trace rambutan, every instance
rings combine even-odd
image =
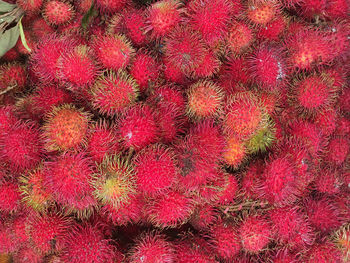
[[[169,59],[164,59],[161,68],[163,72],[164,77],[167,81],[176,83],[181,84],[187,83],[186,82],[187,80],[185,74],[181,71],[180,67],[177,67],[176,64],[172,64],[175,62],[170,62]]]
[[[246,58],[245,57],[235,58],[231,57],[226,65],[223,66],[220,78],[220,82],[221,86],[225,89],[227,96],[234,95],[237,90],[235,88],[239,88],[241,84],[247,84],[251,82],[251,79],[248,73],[248,63]]]
[[[43,1],[41,0],[34,0],[30,1],[24,0],[16,0],[16,3],[25,11],[31,13],[35,13],[39,12],[40,9],[42,5]]]
[[[326,6],[328,1],[326,0],[304,0],[300,2],[300,8],[299,10],[302,15],[307,18],[311,19],[316,17],[317,16],[322,16],[324,15]]]
[[[156,125],[153,111],[150,107],[146,105],[138,104],[128,109],[121,120],[119,126],[119,130],[121,137],[123,145],[127,148],[133,148],[137,150],[141,149],[150,144],[156,142],[158,133],[157,125]]]
[[[348,1],[346,0],[329,0],[331,1],[326,1],[325,13],[327,17],[333,21],[337,19],[346,19],[348,15],[348,10],[350,9],[350,5]]]
[[[198,205],[194,211],[189,222],[195,229],[200,230],[206,230],[211,228],[212,226],[217,220],[219,216],[219,211],[213,206],[209,204],[206,204],[202,205]]]
[[[318,192],[327,194],[332,195],[340,193],[343,182],[342,177],[341,179],[340,171],[333,169],[329,167],[323,167],[315,181],[315,188],[316,188]]]
[[[123,17],[124,23],[126,30],[126,34],[134,44],[139,46],[140,45],[144,44],[148,41],[145,28],[146,28],[146,18],[144,14],[143,10],[139,10],[133,9],[124,14]]]
[[[211,81],[204,81],[206,80],[197,82],[189,87],[187,91],[188,102],[187,103],[187,114],[193,118],[198,119],[207,118],[219,115],[223,103],[223,99],[224,95],[222,89],[215,83]]]
[[[250,215],[243,219],[238,231],[242,246],[244,250],[250,253],[258,253],[264,249],[269,243],[272,236],[272,228],[269,221],[260,215]]]
[[[15,110],[13,107],[9,106],[2,106],[4,107],[0,107],[0,137],[11,129],[11,127],[15,125],[18,121],[18,119],[16,115],[15,114]]]
[[[129,65],[131,61],[134,56],[135,51],[128,39],[124,35],[116,34],[110,35],[105,35],[97,37],[92,43],[93,49],[99,62],[102,63],[103,67],[108,69],[112,69],[116,71],[120,69],[125,69]]]
[[[147,18],[146,22],[147,26],[146,28],[146,32],[151,31],[152,38],[160,38],[168,35],[182,20],[181,14],[182,16],[181,2],[177,0],[163,0],[152,4],[147,11]]]
[[[51,0],[47,2],[46,2],[44,6],[42,11],[44,19],[51,25],[57,25],[55,26],[62,25],[68,23],[74,18],[75,12],[73,6],[68,2],[61,1],[57,0]]]
[[[261,27],[257,33],[257,38],[264,40],[273,41],[279,41],[283,34],[287,26],[287,18],[281,15],[279,15],[276,17],[264,27]]]
[[[326,241],[322,243],[317,243],[312,246],[307,252],[307,253],[304,258],[303,262],[310,263],[326,263],[330,262],[335,263],[339,263],[343,262],[341,257],[341,253],[340,252],[334,244],[328,241]]]
[[[36,19],[32,22],[31,29],[31,33],[34,37],[34,38],[39,40],[46,36],[50,34],[53,34],[54,32],[53,28],[49,25],[47,23],[42,17]]]
[[[350,149],[350,142],[348,138],[344,136],[342,136],[332,137],[328,144],[325,151],[325,155],[324,159],[325,161],[338,166],[342,165],[348,157],[348,156]]]
[[[63,250],[62,257],[63,262],[68,263],[79,263],[83,262],[88,263],[122,263],[122,256],[120,252],[114,247],[111,240],[105,239],[103,234],[96,225],[82,224],[84,225],[78,225],[66,236],[65,241],[65,249]]]
[[[39,163],[43,153],[41,144],[40,135],[39,131],[34,123],[26,122],[22,122],[20,121],[15,124],[8,130],[4,132],[0,138],[0,159],[6,163],[10,166],[11,170],[20,172],[26,169],[32,169]]]
[[[102,13],[109,14],[110,14],[122,11],[122,9],[128,5],[129,1],[127,0],[96,0],[96,4],[99,9]]]
[[[276,1],[268,0],[255,0],[253,1],[249,1],[247,4],[246,11],[246,15],[248,19],[253,25],[258,26],[265,26],[275,18],[279,13],[280,6],[279,5]]]
[[[20,248],[13,256],[13,260],[14,262],[23,263],[39,263],[41,262],[44,255],[34,249],[31,245],[26,244]]]
[[[138,94],[138,87],[134,79],[127,73],[121,70],[116,73],[113,71],[108,71],[106,76],[102,76],[97,79],[95,83],[91,89],[92,97],[92,104],[94,108],[98,109],[101,114],[105,114],[109,116],[114,116],[122,112],[126,108],[134,104],[137,98]]]
[[[8,89],[20,92],[22,91],[26,84],[27,79],[25,67],[17,62],[14,62],[10,63],[6,63],[0,66],[0,92],[2,92]]]
[[[144,52],[138,52],[136,55],[132,65],[130,69],[130,74],[136,81],[138,85],[141,92],[144,92],[157,80],[158,76],[158,67],[157,63],[154,58],[150,55]]]
[[[161,195],[156,198],[151,200],[146,206],[146,212],[149,220],[153,225],[161,228],[170,227],[176,227],[185,223],[189,220],[192,213],[194,209],[194,204],[192,200],[180,192],[172,190]]]
[[[88,124],[90,120],[89,114],[81,110],[70,104],[65,104],[53,108],[46,116],[46,121],[43,127],[43,136],[45,140],[45,148],[49,151],[58,151],[77,150],[83,144],[85,144],[86,137],[88,129]]]
[[[339,117],[339,113],[333,108],[328,108],[330,109],[325,109],[318,112],[314,118],[314,122],[317,126],[322,132],[325,136],[330,136],[336,130]]]
[[[350,228],[349,224],[346,224],[343,226],[338,230],[336,232],[334,236],[335,243],[342,253],[343,258],[344,262],[347,262],[350,258]]]
[[[94,196],[104,204],[109,204],[117,208],[129,202],[130,197],[136,192],[134,173],[133,167],[128,162],[117,155],[112,156],[106,156],[103,160],[101,164],[97,168],[97,173],[93,177],[91,184],[94,188]]]
[[[226,145],[224,150],[223,157],[225,164],[226,164],[235,168],[239,167],[245,159],[247,155],[247,150],[243,141],[239,140],[234,136],[230,136],[226,138]]]
[[[152,90],[147,100],[150,104],[155,104],[163,110],[166,108],[173,108],[174,106],[174,110],[182,114],[184,113],[186,104],[185,101],[182,91],[179,89],[170,85],[165,85],[156,88]]]
[[[228,35],[226,39],[228,46],[233,53],[236,54],[240,54],[247,50],[253,42],[254,40],[254,33],[252,29],[245,23],[240,21],[233,21],[228,30]]]
[[[4,212],[5,213],[13,213],[18,211],[20,207],[20,202],[21,198],[19,189],[18,184],[14,181],[9,181],[1,180],[0,183],[0,211]]]
[[[171,243],[167,240],[166,236],[163,235],[156,232],[145,233],[139,237],[135,244],[131,249],[129,253],[130,253],[129,260],[130,263],[152,263],[159,262],[170,263],[174,262],[175,255],[175,251]]]
[[[228,205],[233,202],[237,195],[239,188],[238,181],[236,177],[234,175],[223,172],[222,183],[221,181],[219,185],[220,189],[218,192],[218,199],[215,203],[222,205]]]
[[[208,78],[213,76],[219,69],[221,65],[221,63],[217,56],[215,55],[213,51],[208,50],[201,64],[199,64],[197,68],[195,68],[192,74],[192,78],[198,79],[199,78]]]
[[[138,153],[134,160],[135,166],[135,173],[137,185],[138,189],[146,195],[150,195],[152,196],[164,193],[167,190],[176,182],[179,172],[176,166],[174,153],[168,148],[164,146],[156,144],[149,146]]]

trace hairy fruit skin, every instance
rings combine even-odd
[[[74,18],[75,12],[71,4],[70,4],[66,2],[55,0],[50,0],[45,4],[43,12],[43,16],[44,18],[49,24],[58,26],[59,25],[65,24],[69,22]]]

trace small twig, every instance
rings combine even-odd
[[[12,90],[16,87],[18,86],[16,85],[12,85],[14,86],[10,86],[5,89],[6,90],[0,91],[0,95],[6,94],[8,92]]]

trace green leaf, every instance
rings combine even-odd
[[[22,43],[25,48],[30,52],[32,52],[31,48],[28,45],[26,41],[26,40],[22,24],[21,22],[22,18],[21,18],[18,23],[19,27],[19,30]]]
[[[81,24],[83,29],[86,30],[89,23],[92,17],[96,15],[96,10],[94,8],[94,2],[92,2],[92,4],[90,8],[87,13],[86,13],[82,19]]]
[[[19,31],[19,26],[17,23],[17,25],[5,31],[1,34],[0,35],[0,57],[1,57],[9,50],[15,46],[19,37],[20,32]]]
[[[0,13],[6,13],[12,11],[14,8],[15,10],[16,5],[14,4],[10,4],[4,1],[0,0]]]

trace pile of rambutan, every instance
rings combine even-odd
[[[0,0],[0,44],[9,38],[13,43],[0,58],[0,263],[256,263],[345,263],[350,261],[350,0]],[[16,44],[10,35],[18,28],[20,36]]]

